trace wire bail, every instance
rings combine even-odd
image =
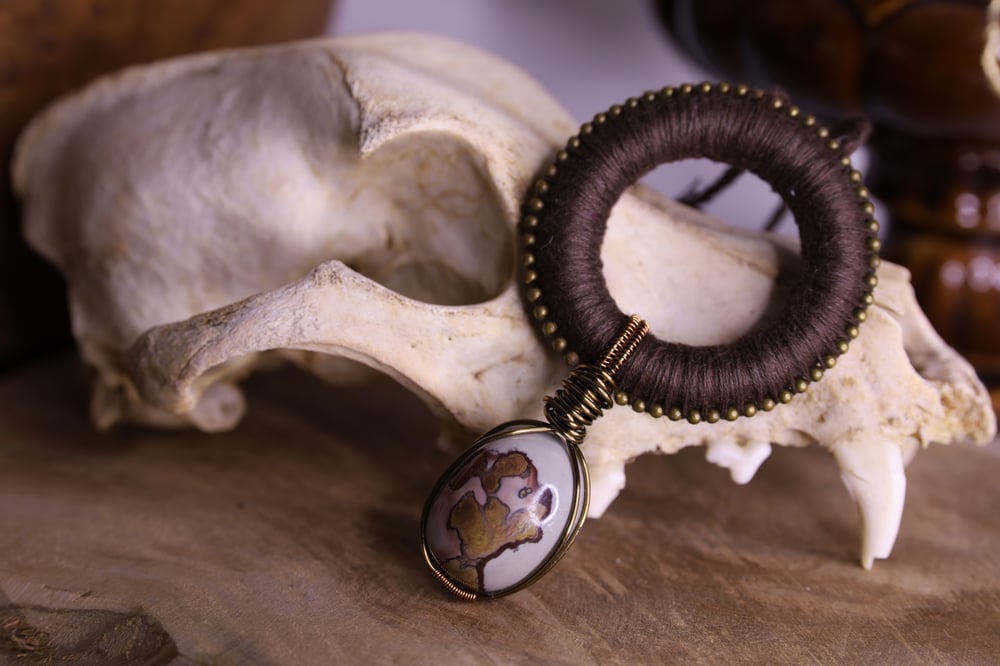
[[[561,387],[554,396],[545,397],[545,416],[550,425],[571,444],[579,446],[584,440],[587,427],[603,414],[603,410],[613,408],[615,388],[614,376],[649,331],[649,325],[637,315],[632,315],[629,321],[615,340],[604,353],[596,365],[584,364],[577,366],[563,382]]]

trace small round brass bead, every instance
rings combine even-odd
[[[558,353],[564,352],[567,347],[567,341],[562,337],[554,339],[551,344],[552,349]]]
[[[526,299],[530,302],[535,302],[541,297],[542,293],[540,289],[536,288],[531,288],[526,291]]]
[[[867,293],[862,296],[862,301],[865,306],[871,306],[874,302],[874,298],[872,293]]]
[[[739,410],[734,407],[726,408],[725,417],[727,421],[734,421],[740,416]]]
[[[626,106],[633,109],[639,106],[639,102],[638,98],[631,97],[626,100]]]
[[[535,228],[538,224],[538,220],[537,216],[533,215],[528,215],[523,218],[522,224],[527,228]]]
[[[690,84],[683,84],[680,88],[681,92],[685,94],[690,94],[693,90],[693,86]]]
[[[721,82],[717,85],[720,92],[725,94],[730,92],[731,88],[730,84],[726,82]]]
[[[660,91],[664,96],[669,97],[673,96],[675,92],[675,88],[671,86],[666,86]]]
[[[529,200],[528,205],[530,209],[537,212],[544,208],[544,202],[540,199],[536,197]]]
[[[840,164],[845,167],[850,167],[851,165],[851,161],[849,157],[845,156],[840,159]]]
[[[815,382],[821,381],[824,373],[823,368],[815,367],[810,370],[810,379]]]
[[[853,325],[848,327],[846,331],[850,339],[856,339],[859,335],[859,328]]]
[[[536,271],[532,270],[527,270],[524,274],[524,284],[531,284],[537,280],[538,275]]]
[[[680,421],[684,416],[681,410],[677,407],[671,407],[667,412],[667,416],[669,420],[674,421]]]
[[[832,369],[836,366],[837,362],[837,358],[832,355],[826,355],[823,359],[823,364],[826,369]]]
[[[521,235],[522,244],[526,247],[530,247],[536,243],[536,238],[533,234],[527,233]]]
[[[548,321],[543,324],[542,328],[542,332],[546,335],[552,335],[559,329],[556,323],[552,321]],[[557,351],[562,351],[561,349]]]
[[[780,98],[776,98],[772,100],[771,105],[773,109],[778,110],[782,109],[784,106],[784,102]]]
[[[704,82],[700,84],[700,89],[702,93],[710,93],[713,88],[712,84],[708,82]]]
[[[825,127],[820,127],[817,131],[817,135],[821,138],[825,139],[829,137],[829,130]]]
[[[838,141],[834,139],[832,140],[831,140],[827,143],[827,147],[831,150],[835,150],[839,149],[841,145],[839,141]]]
[[[869,265],[871,269],[875,270],[879,268],[881,261],[878,255],[874,255],[869,258]]]
[[[877,233],[880,229],[880,223],[876,220],[872,219],[868,221],[867,227],[869,231],[873,233]]]
[[[572,351],[565,354],[564,357],[566,364],[571,367],[575,367],[580,364],[580,360],[579,356],[576,352],[572,352]]]
[[[754,89],[752,92],[752,96],[754,100],[760,100],[764,98],[766,94],[763,90],[759,89]]]
[[[550,165],[545,174],[549,177],[554,177],[557,173],[558,172],[557,167],[553,164],[554,165]]]
[[[849,174],[849,180],[854,183],[860,183],[862,180],[862,174],[856,170],[852,170]]]
[[[863,309],[859,309],[854,312],[855,317],[859,322],[863,322],[867,320],[867,312]]]
[[[602,124],[606,123],[607,119],[607,114],[603,112],[595,115],[594,120],[597,124]]]
[[[849,350],[849,342],[845,341],[846,340],[842,340],[837,342],[837,349],[838,353],[842,355],[847,353]]]
[[[779,394],[777,399],[783,404],[788,404],[792,399],[794,395],[792,391],[787,389],[783,389]]]
[[[790,117],[795,118],[800,115],[800,109],[796,106],[793,105],[787,108],[787,113]]]
[[[687,415],[687,421],[691,424],[697,424],[701,422],[702,418],[700,412],[697,410],[690,410]]]
[[[646,102],[651,103],[655,101],[657,96],[655,92],[651,91],[647,91],[643,96],[643,98]]]
[[[644,413],[646,410],[646,402],[640,399],[636,399],[638,400],[633,401],[632,406],[633,411],[637,413]]]
[[[794,381],[794,388],[795,392],[800,393],[804,393],[808,388],[808,381],[803,378],[799,378]]]
[[[863,186],[857,189],[857,196],[862,199],[866,199],[870,196],[870,192],[867,187]]]
[[[736,88],[737,95],[742,97],[748,95],[749,88],[745,85],[739,84]]]
[[[816,123],[816,118],[811,115],[807,115],[803,120],[804,125],[807,127],[813,127]]]
[[[541,320],[548,316],[549,311],[545,305],[538,305],[533,308],[533,316],[537,319]]]
[[[556,157],[557,161],[567,161],[569,157],[568,151],[562,150],[558,152]]]
[[[868,275],[865,279],[865,284],[873,289],[877,286],[878,282],[878,277],[874,274]]]
[[[568,141],[568,146],[573,149],[579,148],[581,144],[581,139],[577,136],[573,136]]]
[[[756,404],[752,403],[747,403],[743,408],[743,415],[747,417],[751,417],[757,414],[758,408]]]
[[[776,401],[772,398],[765,398],[761,403],[761,407],[765,412],[769,412],[773,410],[776,406]]]
[[[548,191],[549,187],[548,183],[544,180],[537,180],[534,185],[535,191],[543,194]]]
[[[627,405],[629,401],[627,393],[623,391],[619,391],[615,393],[614,399],[616,403],[620,406]]]
[[[867,201],[862,205],[862,209],[865,214],[870,215],[874,214],[875,208],[873,202]]]
[[[652,417],[657,418],[661,418],[664,414],[664,410],[661,404],[654,403],[649,407],[648,412]]]
[[[619,116],[622,114],[623,108],[621,105],[616,104],[611,107],[610,110],[611,115],[615,116]]]
[[[534,255],[528,253],[523,256],[523,267],[529,267],[535,263],[535,259]]]
[[[713,409],[709,410],[705,418],[708,423],[716,423],[720,420],[721,416],[718,410]]]
[[[580,129],[581,134],[588,135],[592,134],[594,130],[592,123],[584,123]]]
[[[881,241],[877,238],[874,237],[869,239],[867,244],[869,249],[876,252],[880,250],[882,246]]]

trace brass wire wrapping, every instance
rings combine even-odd
[[[614,376],[649,331],[648,323],[633,314],[628,323],[596,365],[588,364],[577,366],[565,380],[555,395],[546,397],[544,409],[547,421],[570,443],[578,446],[584,441],[587,427],[602,415],[604,409],[610,409],[614,404],[613,398],[615,391]]]
[[[474,601],[477,599],[477,595],[462,589],[453,584],[446,576],[432,565],[432,573],[441,584],[449,591],[465,601]]]

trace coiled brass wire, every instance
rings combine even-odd
[[[545,398],[545,414],[548,421],[570,444],[581,445],[586,433],[586,428],[602,415],[603,411],[612,407],[615,385],[611,374],[597,366],[591,365],[579,365],[564,381],[561,387],[554,396]]]
[[[613,398],[615,391],[614,375],[649,331],[648,324],[634,314],[621,332],[596,365],[588,364],[577,366],[566,379],[554,396],[545,398],[545,414],[549,424],[571,444],[580,445],[585,438],[586,428],[602,415],[604,409],[610,409],[614,404]]]
[[[477,595],[462,589],[453,584],[448,577],[432,565],[432,572],[437,579],[445,588],[465,601],[474,601],[477,599]]]
[[[599,366],[613,376],[619,371],[624,363],[649,331],[649,325],[637,315],[632,315],[620,334],[605,353],[599,362]]]

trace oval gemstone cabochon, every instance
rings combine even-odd
[[[514,590],[560,554],[565,536],[572,536],[582,519],[586,488],[582,457],[559,436],[550,431],[523,432],[524,426],[513,424],[500,432],[489,433],[452,467],[440,481],[426,511],[424,529],[424,547],[437,568],[458,586],[480,594],[495,595]]]

